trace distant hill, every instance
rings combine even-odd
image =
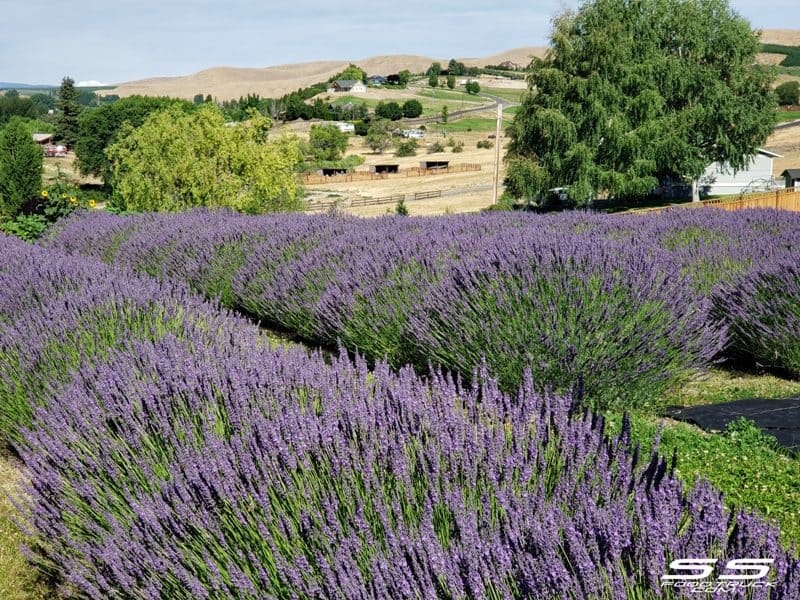
[[[60,87],[56,85],[34,84],[17,83],[9,82],[0,82],[0,89],[48,89],[55,88]]]
[[[187,76],[153,78],[119,84],[114,88],[100,93],[116,94],[122,97],[138,94],[153,96],[167,96],[191,99],[197,94],[210,94],[217,100],[233,99],[252,93],[267,97],[278,97],[304,87],[325,81],[347,67],[351,62],[366,70],[369,75],[377,74],[386,75],[407,69],[413,72],[424,72],[432,62],[440,62],[444,67],[449,60],[416,55],[387,55],[371,57],[361,60],[321,61],[257,68],[215,67]],[[457,59],[469,66],[482,66],[510,61],[524,66],[528,64],[532,56],[542,56],[547,48],[528,47],[510,50],[487,57]]]

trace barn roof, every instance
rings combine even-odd
[[[792,168],[784,170],[781,174],[782,177],[788,177],[792,179],[800,179],[800,168]]]

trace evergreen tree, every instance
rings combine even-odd
[[[73,80],[68,77],[64,77],[59,90],[57,106],[59,111],[58,120],[57,118],[55,136],[57,141],[64,143],[68,148],[73,149],[78,138],[79,124],[79,117],[81,110],[78,100],[78,95],[75,89]]]
[[[25,204],[39,193],[41,186],[43,163],[43,154],[41,148],[34,142],[29,130],[22,118],[14,116],[0,132],[0,218],[12,218],[19,214]]]
[[[582,204],[602,191],[617,197],[638,197],[645,194],[666,177],[692,181],[695,199],[699,199],[697,181],[708,165],[716,161],[727,162],[734,169],[742,169],[774,128],[775,98],[770,88],[774,72],[754,64],[760,40],[747,21],[731,9],[726,0],[594,0],[583,4],[577,12],[566,12],[555,20],[551,36],[552,50],[546,58],[532,60],[528,93],[509,129],[511,141],[507,155],[507,190],[514,195],[541,193],[553,187],[568,187],[572,198]]]

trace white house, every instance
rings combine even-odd
[[[747,168],[736,172],[726,163],[714,163],[707,167],[699,182],[700,190],[703,195],[735,195],[745,192],[766,190],[784,186],[783,180],[773,177],[773,158],[782,158],[781,155],[760,148],[752,158]]]
[[[353,80],[337,80],[331,83],[327,91],[330,93],[346,92],[351,93],[362,93],[366,92],[366,87],[363,81]]]

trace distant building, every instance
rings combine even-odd
[[[368,85],[379,86],[386,85],[388,81],[387,77],[380,75],[372,75],[367,80]]]
[[[786,169],[781,173],[781,177],[784,177],[785,181],[785,187],[788,189],[800,189],[800,168],[795,168],[791,169]]]
[[[338,122],[334,124],[341,132],[346,133],[355,133],[355,125],[352,123],[342,122]]]
[[[353,80],[336,80],[328,88],[328,93],[362,93],[366,91],[366,87],[363,81]]]
[[[370,167],[370,171],[374,173],[380,174],[385,173],[399,173],[399,164],[377,164]]]
[[[513,70],[517,70],[521,68],[521,66],[513,61],[507,60],[499,64],[498,66],[503,69]]]
[[[714,163],[708,166],[699,181],[701,194],[706,195],[732,195],[779,187],[783,187],[782,182],[778,183],[773,176],[773,158],[782,158],[781,155],[763,149],[759,149],[749,162],[747,168],[735,172],[727,163]]]
[[[420,162],[420,168],[426,170],[444,170],[448,169],[449,165],[449,161],[445,160],[425,160]]]
[[[49,133],[33,133],[32,136],[33,139],[37,144],[44,145],[50,144],[55,134]]]

